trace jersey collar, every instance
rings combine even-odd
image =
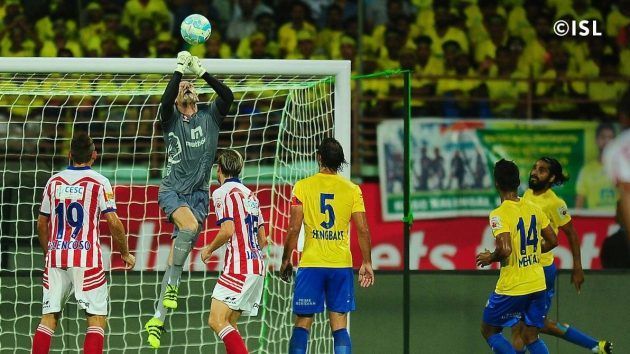
[[[224,181],[224,184],[230,182],[232,182],[241,183],[240,179],[235,177],[231,177],[233,178],[229,178]]]
[[[92,168],[89,166],[84,166],[78,167],[72,166],[68,166],[67,169],[70,170],[88,170]]]

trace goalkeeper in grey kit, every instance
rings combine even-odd
[[[159,188],[158,203],[167,216],[169,221],[175,225],[172,244],[155,314],[145,325],[149,344],[154,348],[160,348],[160,336],[164,331],[164,321],[168,309],[176,309],[179,283],[184,264],[198,237],[208,213],[209,205],[209,185],[211,177],[211,168],[214,163],[221,123],[229,110],[234,98],[231,89],[212,76],[202,67],[199,59],[185,50],[177,55],[177,67],[162,96],[160,116],[168,158],[166,171]],[[181,80],[186,68],[202,79],[217,93],[217,99],[206,105],[198,104],[198,95],[192,82]]]

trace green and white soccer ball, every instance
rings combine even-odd
[[[207,18],[202,15],[198,14],[188,15],[181,24],[180,29],[181,35],[186,42],[192,45],[195,45],[203,43],[207,40],[211,33],[211,25]]]

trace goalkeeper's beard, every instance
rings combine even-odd
[[[181,101],[181,105],[184,107],[194,106],[198,101],[198,97],[193,94],[184,94],[182,97]]]

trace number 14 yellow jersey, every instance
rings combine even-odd
[[[540,262],[541,258],[542,235],[541,230],[549,226],[550,222],[545,213],[532,203],[522,198],[518,201],[506,200],[497,208],[490,213],[490,223],[494,238],[503,233],[510,233],[512,252],[502,263],[500,273],[495,292],[501,295],[519,296],[545,290],[546,286],[543,268]]]
[[[352,213],[365,211],[362,194],[359,186],[339,175],[318,173],[313,176],[297,181],[294,187],[292,204],[299,204],[303,205],[304,221],[304,248],[299,265],[301,267],[316,267],[339,268],[352,267],[352,258],[350,248],[350,242],[349,225]]]

